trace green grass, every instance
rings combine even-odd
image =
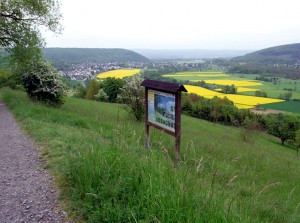
[[[278,103],[274,103],[270,104],[260,105],[259,108],[267,109],[271,109],[285,111],[293,113],[300,114],[300,102],[298,101],[286,101],[284,102]]]
[[[260,132],[254,143],[248,143],[241,140],[241,129],[223,126],[184,116],[182,118],[182,128],[181,163],[179,168],[174,168],[174,138],[151,128],[151,151],[147,152],[144,147],[144,123],[138,123],[130,119],[120,105],[95,102],[72,98],[68,98],[62,108],[50,108],[30,102],[23,92],[1,89],[0,94],[22,126],[41,147],[41,155],[47,159],[47,166],[53,173],[61,191],[61,197],[74,217],[89,222],[300,222],[300,159],[295,150],[288,147],[282,147],[278,139]]]

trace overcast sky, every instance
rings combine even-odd
[[[79,0],[61,0],[61,11],[63,18],[61,22],[64,28],[62,34],[43,33],[48,47],[87,47],[91,48],[160,49],[260,49],[278,45],[300,42],[300,0],[294,0],[169,0]]]

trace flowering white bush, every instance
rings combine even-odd
[[[29,65],[26,70],[22,75],[22,80],[27,93],[31,99],[35,101],[39,101],[45,104],[52,106],[59,106],[64,103],[63,96],[64,96],[66,87],[61,80],[60,75],[56,69],[48,63],[44,61],[39,61]]]
[[[145,96],[144,87],[140,86],[140,85],[143,80],[143,79],[138,76],[140,75],[134,75],[134,76],[126,78],[125,79],[125,83],[118,98],[120,102],[124,103],[125,104],[127,109],[135,118],[138,121],[142,120],[144,116],[145,112]]]

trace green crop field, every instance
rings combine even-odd
[[[265,109],[271,109],[285,111],[293,113],[300,114],[300,102],[298,101],[286,101],[284,102],[261,105],[258,107]]]
[[[181,162],[179,168],[174,168],[174,138],[151,128],[151,151],[147,152],[144,147],[145,137],[145,124],[136,122],[129,118],[122,105],[68,98],[62,108],[49,108],[42,105],[31,103],[23,92],[0,88],[0,94],[23,128],[39,145],[41,156],[46,159],[45,167],[51,170],[60,189],[62,202],[75,221],[100,222],[239,222],[300,222],[300,159],[293,147],[281,147],[279,139],[260,132],[255,133],[255,142],[244,142],[241,138],[244,129],[219,125],[185,116],[182,117],[182,131]]]
[[[285,89],[290,89],[292,93],[293,94],[292,99],[300,99],[300,81],[298,80],[282,79],[279,83],[275,84],[271,82],[262,82],[263,84],[262,86],[254,87],[259,89],[262,91],[266,92],[268,97],[274,98],[278,98],[280,94],[283,94],[290,91],[284,90]],[[252,95],[255,93],[253,92],[245,92],[242,94]]]

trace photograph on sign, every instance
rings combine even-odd
[[[148,121],[156,125],[166,129],[172,132],[175,132],[175,95],[173,94],[166,93],[152,90],[148,90]]]

